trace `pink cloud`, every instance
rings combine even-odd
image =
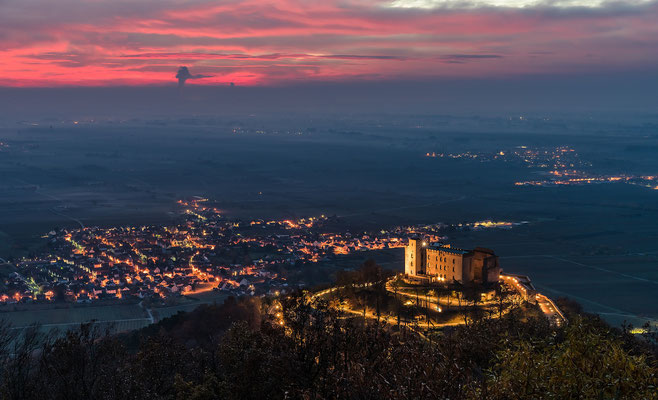
[[[222,84],[229,82],[245,85],[277,84],[292,81],[375,79],[430,79],[438,77],[486,77],[516,74],[559,74],[572,72],[645,69],[658,67],[658,7],[656,3],[633,7],[612,5],[589,9],[529,8],[409,9],[387,8],[384,3],[372,0],[357,2],[330,0],[318,5],[300,0],[255,1],[195,1],[183,3],[171,0],[99,1],[63,0],[50,15],[34,12],[44,0],[0,4],[0,57],[1,85],[30,86],[143,84],[177,84],[174,76],[179,65],[188,65],[196,73],[211,76],[189,84]]]

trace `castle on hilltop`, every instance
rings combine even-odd
[[[479,247],[472,250],[453,248],[450,244],[440,243],[428,243],[418,238],[411,238],[405,249],[405,273],[410,277],[421,280],[432,282],[489,283],[498,282],[501,271],[498,258],[492,250]]]

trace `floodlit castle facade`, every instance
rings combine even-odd
[[[497,282],[501,271],[497,257],[492,250],[478,247],[473,250],[468,250],[453,248],[450,244],[440,243],[429,244],[418,238],[411,238],[405,249],[405,273],[411,277],[432,282],[488,283]]]

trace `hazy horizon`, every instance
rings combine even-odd
[[[88,118],[176,115],[278,113],[282,112],[320,114],[342,112],[357,113],[466,115],[485,114],[579,114],[596,113],[622,115],[657,114],[658,110],[658,74],[648,73],[625,76],[610,75],[521,77],[502,79],[477,78],[424,81],[415,80],[381,82],[325,82],[262,86],[195,85],[189,84],[182,88],[177,88],[174,78],[169,85],[101,87],[0,88],[0,100],[5,105],[0,111],[0,116],[7,120],[43,118]]]

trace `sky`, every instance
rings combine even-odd
[[[283,86],[304,83],[399,82],[483,79],[500,80],[531,77],[576,79],[585,76],[611,76],[620,83],[627,76],[644,76],[658,69],[658,1],[548,0],[486,0],[478,1],[430,0],[249,0],[242,1],[164,0],[0,0],[0,87],[96,87],[180,85],[177,72],[182,65],[189,69],[185,85]]]

